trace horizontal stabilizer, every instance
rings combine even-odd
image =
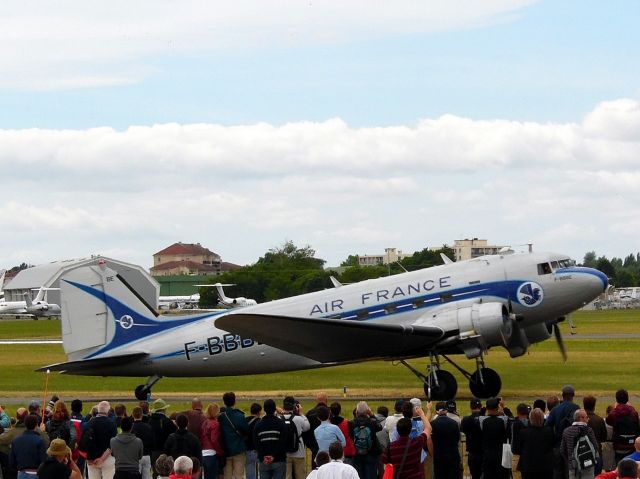
[[[133,352],[114,356],[72,361],[54,364],[37,369],[36,372],[56,371],[73,373],[80,372],[90,372],[91,370],[121,366],[123,366],[133,361],[144,358],[149,354],[145,352]]]
[[[435,327],[416,326],[396,324],[386,324],[328,319],[293,317],[273,315],[237,313],[222,316],[215,321],[216,327],[254,340],[285,351],[325,363],[332,362],[354,361],[370,359],[408,357],[425,354],[428,350],[428,346],[442,338],[444,334],[442,329]]]

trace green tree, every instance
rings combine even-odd
[[[323,271],[324,260],[315,257],[315,252],[310,246],[298,247],[291,241],[287,241],[282,246],[271,249],[254,264],[225,273],[210,280],[211,283],[220,282],[234,285],[225,288],[225,294],[230,297],[241,296],[254,299],[259,302],[269,301],[320,290],[331,286],[329,275]],[[209,288],[201,288],[201,307],[217,304],[217,293]]]
[[[446,245],[443,245],[443,247],[437,250],[431,250],[427,248],[415,253],[411,256],[403,259],[401,263],[407,270],[411,271],[430,267],[443,264],[443,262],[440,253],[444,253],[448,257],[452,259],[455,258],[455,254],[454,250]]]
[[[379,265],[377,266],[354,266],[346,268],[337,278],[341,283],[346,284],[355,283],[369,279],[373,279],[389,275],[389,269],[387,266]]]
[[[638,264],[636,257],[634,254],[629,254],[624,260],[623,267],[626,268],[633,268],[637,266]]]
[[[583,266],[593,268],[597,268],[597,259],[595,251],[590,251],[585,254],[583,261]]]
[[[596,263],[596,268],[605,274],[612,279],[616,277],[616,273],[615,269],[611,263],[606,257],[602,256],[603,257],[599,257]]]
[[[615,287],[632,287],[637,285],[637,277],[631,272],[625,269],[624,270],[618,271],[616,276],[615,283]]]
[[[359,264],[359,256],[357,255],[349,255],[346,260],[343,261],[340,266],[345,267],[358,266]]]

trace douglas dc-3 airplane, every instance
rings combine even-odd
[[[457,384],[453,374],[441,368],[440,358],[444,358],[465,375],[473,395],[484,398],[498,395],[501,387],[499,374],[484,365],[484,353],[492,347],[503,346],[513,358],[526,354],[529,345],[555,336],[564,356],[565,352],[558,324],[569,314],[595,298],[607,288],[608,278],[598,270],[576,266],[566,255],[547,253],[515,253],[509,252],[361,282],[248,307],[164,320],[115,272],[104,263],[72,270],[61,281],[63,300],[62,328],[63,342],[69,361],[41,368],[72,374],[98,376],[150,376],[147,382],[135,388],[136,397],[143,399],[162,376],[184,377],[231,376],[307,369],[375,359],[396,360],[409,367],[424,383],[425,394],[432,399],[455,398]],[[455,353],[476,360],[476,370],[471,373],[463,370],[448,357]],[[429,364],[426,375],[408,365],[405,359],[427,357]]]

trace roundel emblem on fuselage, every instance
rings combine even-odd
[[[526,282],[521,285],[518,290],[517,295],[518,302],[524,306],[529,307],[533,307],[539,305],[543,300],[544,295],[542,287],[538,284],[534,282]]]
[[[134,324],[134,322],[133,318],[129,315],[124,315],[120,318],[119,322],[121,327],[126,330],[131,328]]]

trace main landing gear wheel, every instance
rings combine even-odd
[[[135,396],[138,400],[142,401],[147,400],[148,396],[148,395],[151,391],[151,389],[146,387],[146,385],[140,385],[135,388]]]
[[[501,380],[499,374],[494,370],[490,368],[482,367],[472,374],[469,379],[469,387],[472,393],[475,397],[484,399],[493,397],[497,397],[501,389]]]
[[[439,369],[429,375],[428,383],[425,383],[423,387],[426,397],[432,400],[441,401],[455,398],[457,391],[457,381],[451,373],[445,370]],[[434,379],[434,375],[437,380],[437,385]]]
[[[146,384],[140,385],[135,388],[135,395],[138,400],[142,401],[147,400],[149,395],[151,391],[152,386],[160,380],[162,376],[155,374],[150,376]]]

